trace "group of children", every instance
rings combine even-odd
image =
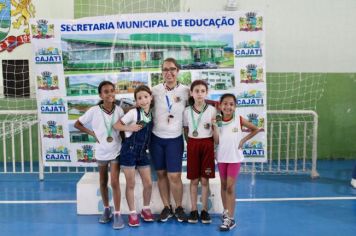
[[[151,90],[145,85],[140,86],[135,89],[134,96],[136,103],[136,109],[131,109],[125,115],[121,108],[115,104],[115,85],[108,81],[103,81],[98,88],[99,95],[102,100],[98,105],[91,108],[75,122],[75,128],[92,136],[96,139],[96,157],[99,169],[101,194],[105,210],[99,220],[100,223],[108,223],[113,217],[113,229],[120,229],[124,227],[124,221],[120,213],[120,201],[121,197],[119,181],[119,174],[120,166],[123,171],[126,179],[126,187],[125,194],[130,212],[128,222],[129,226],[139,226],[140,222],[139,217],[148,222],[155,221],[149,205],[151,200],[152,186],[150,162],[148,151],[153,124],[151,110],[153,103]],[[188,223],[197,223],[200,217],[201,223],[211,223],[211,218],[208,212],[208,206],[209,178],[215,178],[215,160],[217,160],[221,183],[221,196],[224,209],[220,230],[225,231],[230,230],[236,226],[234,218],[235,200],[235,184],[240,168],[240,164],[243,159],[242,148],[243,144],[259,132],[258,128],[236,113],[236,97],[232,94],[224,94],[220,100],[220,112],[213,106],[206,104],[205,100],[208,94],[208,86],[204,80],[196,80],[191,84],[189,104],[186,108],[183,115],[183,125],[187,146],[187,177],[190,181],[191,212],[188,218]],[[139,215],[136,210],[134,193],[136,168],[141,176],[143,187],[143,208]],[[113,193],[114,213],[109,205],[108,192],[108,169],[110,165],[111,185]],[[197,205],[198,187],[200,181],[202,188],[202,210],[199,217]],[[247,127],[251,131],[247,136],[242,137],[241,126]],[[125,138],[120,137],[120,130],[125,132]],[[87,128],[88,124],[92,125],[92,130]]]

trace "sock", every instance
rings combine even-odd
[[[136,214],[136,211],[134,210],[129,212],[131,213],[129,214]]]
[[[143,206],[143,210],[145,210],[150,209],[150,206]]]
[[[114,214],[119,215],[120,215],[120,211],[114,211]]]

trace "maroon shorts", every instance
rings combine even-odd
[[[200,139],[188,138],[187,147],[187,179],[196,179],[201,177],[208,178],[215,178],[215,174],[214,151],[214,142],[212,137],[210,138],[204,138]]]

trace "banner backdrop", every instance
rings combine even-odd
[[[238,110],[241,115],[263,130],[244,145],[243,150],[246,162],[265,161],[267,156],[266,123],[266,81],[264,27],[263,16],[258,11],[244,12],[192,13],[139,14],[84,18],[76,20],[31,19],[31,37],[34,53],[38,107],[40,121],[43,159],[46,166],[95,166],[95,142],[94,138],[74,128],[74,122],[92,106],[99,102],[97,87],[102,80],[110,80],[116,85],[117,101],[123,108],[134,105],[133,92],[136,86],[143,84],[153,86],[163,81],[160,71],[160,65],[165,58],[173,57],[180,63],[181,68],[178,81],[189,86],[195,79],[203,79],[209,84],[208,103],[215,104],[223,93],[233,93],[237,96]],[[246,134],[250,130],[241,130]]]

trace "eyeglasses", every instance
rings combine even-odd
[[[177,68],[175,67],[172,67],[168,68],[164,68],[162,69],[163,73],[173,72],[177,71]]]

